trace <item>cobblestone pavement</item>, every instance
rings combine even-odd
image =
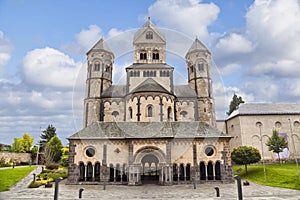
[[[79,190],[81,187],[85,189],[82,194],[82,199],[123,200],[134,200],[141,199],[145,200],[156,199],[170,199],[174,200],[189,199],[237,199],[237,190],[235,182],[231,184],[211,183],[199,184],[195,190],[192,185],[184,185],[164,186],[152,185],[134,186],[112,185],[108,185],[104,191],[102,185],[65,185],[65,179],[59,184],[59,194],[58,199],[79,199]],[[244,200],[283,199],[295,200],[300,198],[300,191],[294,190],[262,186],[254,183],[250,183],[250,186],[243,186],[243,194]],[[24,187],[15,188],[10,191],[0,193],[0,199],[54,199],[54,188],[45,188],[43,187],[32,189]],[[220,197],[216,197],[216,192],[213,188],[216,186],[220,187]]]

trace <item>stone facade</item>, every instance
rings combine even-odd
[[[186,55],[188,78],[188,85],[174,85],[173,74],[174,68],[166,63],[166,40],[164,34],[148,20],[135,34],[133,40],[134,53],[133,64],[125,68],[127,75],[126,85],[112,85],[112,78],[114,55],[103,39],[99,40],[87,54],[88,65],[83,117],[83,129],[68,138],[70,142],[68,184],[98,184],[106,181],[111,184],[120,184],[137,185],[152,182],[163,185],[168,185],[192,182],[193,177],[197,182],[214,181],[232,181],[232,168],[231,164],[229,142],[231,138],[216,128],[215,109],[212,91],[212,82],[210,73],[211,55],[207,48],[196,38]]]
[[[239,146],[252,146],[258,149],[262,155],[261,141],[263,145],[263,155],[266,160],[274,161],[278,156],[267,149],[269,148],[265,144],[270,136],[271,137],[274,129],[278,131],[281,137],[285,137],[288,143],[288,148],[281,154],[281,158],[289,159],[300,158],[300,103],[262,103],[264,104],[256,103],[248,104],[241,104],[238,110],[233,112],[225,121],[225,127],[218,126],[227,129],[227,134],[232,136],[233,138],[230,143],[232,148],[235,148]],[[295,149],[296,154],[293,153]]]

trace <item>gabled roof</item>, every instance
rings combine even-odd
[[[105,98],[109,98],[113,97],[117,98],[121,98],[125,96],[126,96],[126,86],[124,85],[113,85],[111,86],[104,91],[102,92],[101,97]]]
[[[169,94],[171,93],[162,86],[161,85],[151,78],[147,78],[146,80],[139,85],[133,90],[132,91],[131,93],[137,93],[150,92],[154,92],[165,93]]]
[[[193,89],[188,85],[175,85],[174,88],[174,92],[176,96],[176,97],[181,98],[196,98],[197,96],[197,95],[194,89]]]
[[[209,51],[203,43],[202,43],[197,37],[188,51],[187,54],[197,51],[206,51],[210,52]]]
[[[193,122],[96,122],[83,129],[69,137],[68,140],[77,140],[88,139],[92,140],[99,139],[99,140],[106,139],[118,139],[151,138],[185,138],[189,139],[200,138],[232,138],[216,128],[211,126],[204,122],[195,121]]]
[[[149,17],[147,21],[134,35],[133,43],[134,42],[145,32],[145,31],[150,29],[151,30],[157,34],[163,41],[166,41],[164,34],[150,21],[150,19]]]
[[[133,64],[126,68],[127,69],[174,69],[174,68],[166,64],[162,63],[154,63],[156,64],[152,63],[150,64],[146,63],[148,64]]]
[[[243,104],[240,104],[238,109],[232,112],[230,116],[227,119],[227,120],[236,116],[241,115],[281,115],[288,114],[286,115],[293,114],[299,114],[300,116],[300,103],[247,103]]]
[[[105,51],[113,54],[113,53],[110,49],[107,44],[104,40],[105,39],[101,38],[87,53],[88,55],[91,51],[96,50],[103,50]]]

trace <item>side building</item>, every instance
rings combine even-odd
[[[265,145],[268,139],[272,136],[273,130],[277,130],[279,132],[279,136],[284,138],[288,144],[288,147],[280,155],[281,158],[291,159],[300,158],[300,103],[246,103],[240,105],[238,110],[234,111],[225,121],[225,129],[228,134],[233,137],[230,143],[232,148],[235,148],[239,146],[251,146],[257,148],[266,160],[272,161],[277,158],[277,154],[269,151],[267,146]]]
[[[69,169],[68,184],[98,184],[106,180],[113,184],[119,184],[138,185],[150,182],[164,185],[168,185],[191,182],[193,176],[198,182],[215,181],[227,182],[232,180],[232,169],[229,144],[231,137],[216,129],[215,108],[212,90],[212,81],[210,71],[211,53],[197,38],[192,44],[186,55],[188,78],[186,85],[174,85],[173,74],[174,68],[166,63],[166,39],[163,33],[149,20],[136,32],[133,38],[133,63],[125,68],[127,76],[126,85],[113,85],[112,78],[114,59],[114,55],[104,40],[100,39],[87,54],[87,69],[86,92],[83,115],[83,129],[68,138],[70,147],[69,158]]]

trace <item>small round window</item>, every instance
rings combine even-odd
[[[95,154],[95,150],[92,148],[88,148],[86,151],[86,155],[89,157],[93,157]]]
[[[212,156],[214,153],[214,149],[211,147],[207,147],[205,150],[205,154],[208,156]]]

